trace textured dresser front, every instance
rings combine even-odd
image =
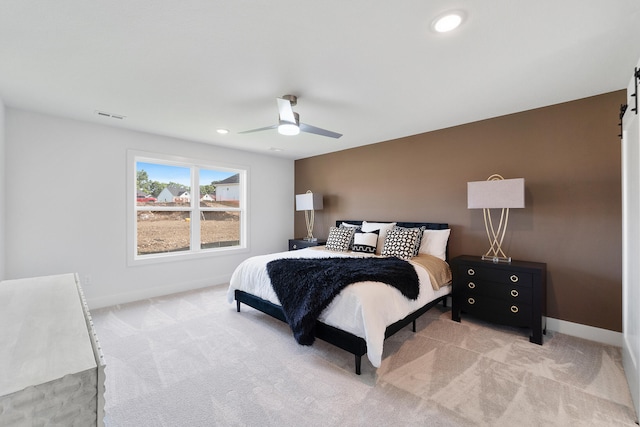
[[[69,274],[0,282],[0,426],[102,426],[104,415],[104,362],[81,288],[75,274]]]
[[[509,263],[495,263],[471,256],[461,256],[452,259],[453,290],[452,319],[459,322],[461,311],[488,321],[516,327],[527,327],[531,329],[530,341],[542,345],[542,335],[545,329],[543,316],[546,312],[546,264],[521,261],[513,261]]]

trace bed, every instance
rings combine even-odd
[[[370,259],[397,258],[391,243],[398,233],[411,234],[406,231],[420,229],[413,256],[400,256],[412,265],[419,282],[419,291],[415,299],[407,298],[396,288],[375,280],[360,281],[344,287],[320,314],[313,330],[315,337],[330,343],[355,355],[355,374],[361,374],[361,357],[366,354],[372,365],[378,368],[381,363],[384,340],[410,324],[415,332],[417,318],[440,302],[446,305],[446,298],[451,292],[451,272],[447,263],[449,230],[448,224],[421,222],[374,222],[347,220],[340,220],[331,228],[326,246],[318,246],[298,250],[252,257],[242,262],[233,273],[227,295],[228,301],[236,304],[236,310],[240,312],[242,303],[287,323],[287,315],[271,281],[272,261],[293,260],[306,262],[306,260],[347,258]],[[354,231],[347,250],[335,250],[333,236],[350,232],[343,229],[352,227]]]

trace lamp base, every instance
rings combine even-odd
[[[501,263],[499,262],[507,263],[511,263],[511,257],[501,257],[495,256],[483,255],[481,260],[491,261],[494,263]]]
[[[494,224],[492,220],[491,211],[489,208],[484,208],[483,212],[487,236],[489,240],[490,246],[489,250],[482,256],[482,260],[487,260],[496,263],[502,262],[507,263],[511,263],[511,257],[506,256],[501,247],[507,227],[509,216],[509,208],[502,208],[501,210],[500,221],[497,229],[494,229]]]
[[[314,238],[312,232],[314,224],[314,210],[305,210],[305,217],[307,229],[307,235],[303,240],[311,242],[313,242],[317,241],[317,238]]]

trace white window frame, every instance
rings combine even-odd
[[[245,166],[233,165],[221,162],[214,162],[165,154],[128,150],[127,155],[127,242],[128,249],[127,263],[132,266],[137,265],[173,261],[182,261],[190,259],[226,255],[248,251],[248,190],[249,168]],[[190,168],[191,175],[191,184],[190,189],[191,201],[189,206],[138,206],[136,202],[137,186],[137,175],[136,166],[137,162],[153,163]],[[185,211],[191,213],[190,244],[190,250],[162,253],[139,255],[137,248],[137,215],[138,211]],[[228,207],[220,208],[200,207],[200,190],[199,173],[200,169],[227,171],[240,174],[239,195],[239,208]],[[200,242],[200,232],[201,212],[208,211],[240,211],[240,243],[236,246],[219,247],[202,249]]]

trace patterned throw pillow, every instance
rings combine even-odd
[[[343,252],[348,251],[356,228],[348,227],[343,228],[335,227],[331,227],[329,233],[325,246],[326,250]]]
[[[395,256],[402,259],[409,259],[416,255],[419,248],[422,232],[421,228],[409,228],[395,227],[387,233],[381,255],[386,256]]]
[[[355,252],[361,252],[375,254],[376,250],[379,230],[374,231],[376,232],[366,232],[356,231],[353,238],[353,243],[350,249]]]

